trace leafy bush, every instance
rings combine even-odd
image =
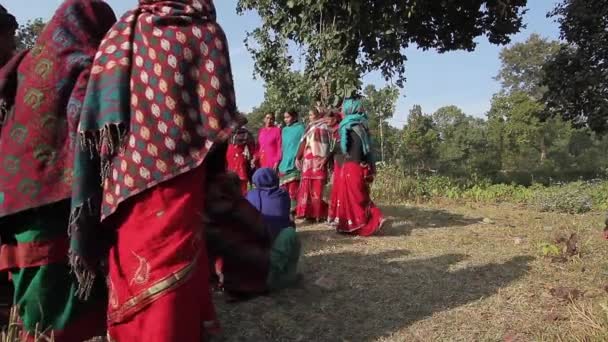
[[[549,187],[545,188],[536,192],[532,203],[541,211],[545,211],[560,212],[572,214],[579,214],[591,211],[594,207],[593,199],[591,194],[594,190],[590,185],[582,182],[569,183],[571,184]]]
[[[448,177],[440,176],[411,177],[404,174],[398,167],[390,166],[379,168],[376,180],[372,186],[372,194],[377,201],[385,203],[422,202],[428,201],[447,200],[486,203],[509,203],[524,204],[542,211],[560,212],[574,214],[584,213],[593,210],[608,210],[608,181],[578,182],[548,186],[536,184],[527,187],[522,185],[512,184],[493,184],[489,181],[484,179],[455,180]]]

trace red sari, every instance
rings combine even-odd
[[[232,137],[228,146],[226,156],[226,160],[227,170],[236,174],[240,178],[241,191],[244,196],[247,194],[251,171],[251,163],[252,157],[255,153],[255,141],[249,131],[244,128],[240,128]]]
[[[360,164],[359,162],[347,161],[336,169],[337,176],[334,180],[335,194],[331,197],[335,198],[334,219],[337,231],[341,233],[347,233],[362,236],[370,236],[376,233],[382,226],[385,220],[383,215],[379,208],[378,209],[370,198],[369,185],[369,180],[372,173],[369,166]]]
[[[321,119],[310,124],[302,139],[301,146],[301,170],[302,174],[297,198],[296,217],[317,220],[326,219],[328,207],[323,197],[324,192],[324,188],[328,178],[328,169],[327,164],[330,152],[332,136],[325,119]]]
[[[109,336],[116,341],[187,341],[198,342],[203,333],[211,333],[219,329],[215,314],[209,287],[209,265],[200,214],[203,210],[206,172],[204,166],[163,183],[125,202],[107,222],[107,227],[117,227],[117,241],[110,250],[108,282],[109,294],[108,316]]]
[[[339,145],[339,141],[338,124],[334,125],[336,126],[329,127],[333,137],[331,151],[332,156],[331,179],[328,209],[328,224],[334,225],[336,222],[337,198],[338,190],[339,189],[337,180],[340,174],[341,170],[341,166],[338,162],[335,156],[337,152],[336,149]]]

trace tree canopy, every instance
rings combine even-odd
[[[270,82],[292,65],[293,58],[288,49],[290,43],[295,44],[305,57],[305,75],[318,81],[319,87],[316,91],[316,97],[326,104],[334,94],[338,97],[350,94],[359,87],[361,76],[372,71],[379,70],[386,80],[393,80],[396,85],[402,87],[405,81],[405,64],[407,59],[403,50],[413,45],[422,49],[435,49],[441,52],[456,50],[473,50],[476,45],[475,37],[486,36],[491,43],[504,44],[510,41],[510,36],[523,28],[522,17],[527,0],[490,0],[460,1],[447,0],[437,1],[415,0],[410,1],[340,0],[239,0],[237,9],[241,13],[248,10],[256,11],[262,20],[262,25],[248,34],[248,47],[255,61],[255,73]]]
[[[17,46],[17,50],[20,51],[32,48],[36,42],[38,36],[44,28],[46,24],[41,18],[36,18],[38,19],[28,21],[26,24],[20,26],[16,33]]]
[[[560,116],[572,122],[579,127],[588,127],[597,132],[604,133],[608,131],[608,3],[604,0],[563,0],[550,15],[556,18],[560,25],[561,37],[567,42],[545,67],[545,80],[548,90],[544,99],[548,108],[547,115],[554,116]]]

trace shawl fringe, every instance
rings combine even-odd
[[[84,259],[77,255],[73,249],[70,249],[69,254],[69,264],[71,268],[71,272],[76,276],[77,284],[76,296],[85,302],[90,297],[96,278],[96,273],[92,271]],[[96,212],[93,206],[94,200],[90,198],[85,201],[83,205],[74,208],[70,214],[68,230],[68,236],[71,237],[77,231],[79,226],[78,222],[85,218],[85,217],[94,218]]]
[[[76,255],[75,251],[69,251],[69,261],[72,273],[76,276],[77,281],[77,285],[76,296],[81,300],[85,301],[89,299],[92,293],[93,287],[95,283],[96,278],[96,274],[88,268],[84,259]]]

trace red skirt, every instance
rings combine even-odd
[[[290,182],[281,185],[281,188],[288,192],[289,196],[291,200],[291,209],[294,210],[296,209],[298,194],[298,190],[300,186],[300,181],[296,179]]]
[[[234,173],[238,175],[238,176],[241,181],[241,188],[244,196],[247,194],[249,181],[250,163],[245,154],[246,145],[237,145],[229,144],[227,149],[226,156],[226,164],[227,170]]]
[[[297,200],[296,213],[296,217],[301,218],[321,220],[327,218],[327,212],[328,208],[327,203],[323,200],[323,195],[326,179],[301,179]]]
[[[338,163],[334,163],[333,168],[331,189],[330,196],[328,211],[328,221],[333,225],[336,221],[337,211],[338,195],[340,187],[340,182],[338,181],[341,171],[341,167]]]
[[[162,342],[177,341],[200,342],[205,334],[219,329],[215,316],[209,284],[209,267],[201,217],[204,203],[205,167],[200,167],[163,183],[135,197],[121,206],[113,218],[108,221],[117,228],[117,242],[110,251],[108,284],[109,292],[108,317],[108,335],[115,341],[139,341]]]
[[[339,176],[334,181],[336,188],[336,200],[335,219],[337,232],[346,233],[362,236],[370,236],[377,232],[381,227],[384,221],[384,217],[379,208],[377,208],[371,200],[369,190],[369,185],[366,181],[369,171],[367,167],[363,167],[359,163],[353,162],[346,162],[340,167]]]

